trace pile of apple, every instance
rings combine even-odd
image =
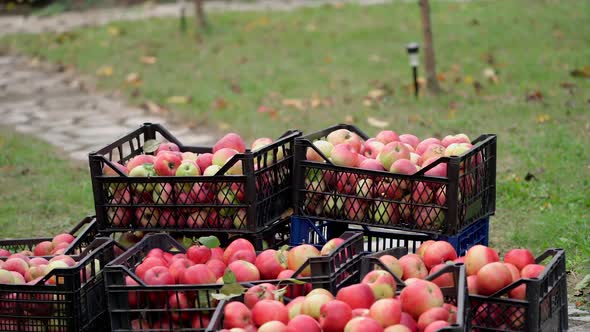
[[[243,183],[202,182],[198,181],[174,184],[158,182],[157,176],[195,177],[204,176],[214,176],[234,155],[246,152],[244,140],[237,134],[229,133],[219,140],[214,146],[211,153],[181,152],[177,144],[169,142],[160,143],[154,155],[146,154],[137,155],[124,165],[114,162],[115,167],[121,172],[131,177],[155,177],[154,183],[136,184],[128,186],[118,183],[113,183],[109,186],[110,198],[109,203],[118,206],[107,209],[108,217],[113,227],[125,227],[133,223],[138,227],[213,228],[218,229],[245,228],[247,224],[246,209],[228,207],[228,205],[245,204],[245,189]],[[273,143],[271,138],[258,138],[251,145],[252,152]],[[227,170],[226,175],[243,175],[242,161],[237,161]],[[108,176],[120,176],[113,168],[105,164],[102,174]],[[221,208],[208,208],[188,207],[196,204],[218,204],[226,206]],[[270,186],[256,182],[260,190],[271,190]],[[274,157],[272,150],[267,153],[267,162],[271,162]],[[175,204],[187,207],[171,209],[168,205]],[[283,159],[283,151],[279,149],[277,159]],[[126,206],[131,205],[148,205],[134,209]],[[261,177],[262,181],[271,180],[267,177]]]
[[[173,254],[157,248],[150,250],[142,261],[135,267],[134,272],[145,284],[153,286],[164,285],[200,285],[224,283],[224,275],[231,271],[237,282],[246,282],[262,280],[291,279],[309,258],[328,255],[344,242],[340,237],[327,242],[320,250],[309,244],[300,245],[288,250],[267,249],[257,254],[252,244],[244,239],[236,239],[224,249],[218,247],[212,248],[197,244],[189,247],[186,253]],[[132,326],[157,329],[164,324],[177,327],[189,325],[193,328],[203,328],[203,321],[210,318],[205,314],[186,311],[179,313],[181,309],[199,308],[205,306],[211,307],[212,299],[203,298],[198,292],[170,292],[150,291],[145,293],[129,291],[128,296],[130,308],[142,308],[147,305],[150,309],[163,308],[171,309],[173,321],[169,322],[165,317],[157,317],[156,321],[151,323],[142,319],[135,319]],[[289,295],[301,295],[312,289],[310,283],[293,288],[288,291]],[[308,266],[297,273],[296,277],[310,277],[311,271]],[[139,285],[133,277],[126,276],[126,285],[131,286]]]
[[[309,192],[305,202],[305,210],[312,215],[347,219],[360,221],[369,220],[377,224],[410,224],[425,229],[440,228],[444,215],[439,207],[444,207],[446,202],[446,189],[438,183],[415,181],[359,175],[353,172],[320,171],[314,169],[306,175],[306,188]],[[469,137],[463,134],[445,136],[442,140],[432,137],[422,140],[412,134],[398,134],[390,130],[381,131],[376,136],[365,141],[357,134],[346,129],[339,129],[332,132],[323,140],[317,140],[312,143],[327,158],[335,165],[376,171],[385,171],[398,174],[412,175],[444,156],[459,156],[472,149]],[[469,174],[460,179],[460,193],[464,195],[472,193],[475,186],[474,178]],[[426,176],[447,178],[447,163],[441,163],[425,172]],[[312,148],[307,148],[306,160],[320,162],[327,161]],[[481,162],[481,155],[478,154],[473,163]],[[465,168],[461,165],[462,175]],[[313,194],[320,192],[324,194]]]
[[[6,257],[6,260],[0,260],[0,284],[35,284],[43,277],[55,268],[67,268],[75,265],[76,261],[69,256],[63,255],[64,251],[75,239],[71,234],[67,233],[57,234],[51,241],[44,241],[39,243],[33,248],[33,252],[27,250],[12,254],[7,249],[0,249],[0,257]],[[55,278],[52,278],[46,283],[51,284],[55,284]],[[56,255],[49,260],[38,256],[52,256]]]

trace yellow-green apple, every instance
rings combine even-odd
[[[287,256],[287,265],[290,270],[296,271],[306,263],[309,258],[316,257],[320,256],[320,251],[312,245],[307,244],[303,244],[293,248],[288,251]],[[300,275],[302,277],[306,277],[311,276],[311,268],[309,264],[308,266],[304,268]]]
[[[246,239],[239,238],[232,241],[226,248],[223,253],[223,259],[226,264],[227,264],[231,256],[236,252],[240,250],[247,250],[251,251],[255,253],[255,249],[251,242]]]
[[[508,285],[512,282],[512,275],[507,267],[501,262],[493,262],[481,267],[477,273],[477,277],[478,293],[482,295],[490,295],[496,292],[504,287]]]
[[[350,144],[352,150],[356,153],[361,152],[362,144],[362,140],[357,134],[346,129],[339,129],[330,133],[326,138],[326,140],[336,147],[339,144]]]
[[[211,257],[211,249],[203,245],[193,245],[187,249],[186,255],[189,260],[196,264],[205,264]]]
[[[370,286],[366,284],[356,284],[342,288],[338,292],[336,298],[337,300],[342,301],[348,304],[353,310],[360,308],[369,309],[371,305],[375,302],[375,297],[373,292]]]
[[[385,332],[415,332],[411,330],[411,329],[404,325],[400,324],[395,324],[397,325],[392,325],[385,328],[384,331]]]
[[[126,165],[127,169],[130,171],[136,167],[139,166],[146,164],[151,164],[152,166],[155,162],[155,156],[142,154],[143,155],[138,155],[129,160]]]
[[[232,301],[227,304],[224,308],[224,319],[223,324],[224,328],[228,329],[235,328],[242,328],[247,326],[252,325],[252,313],[245,304],[237,301]]]
[[[263,137],[262,138],[258,138],[255,140],[253,142],[251,146],[251,151],[254,151],[262,148],[268,145],[273,143],[273,138]]]
[[[405,326],[409,328],[411,332],[418,332],[417,322],[416,321],[411,315],[407,313],[402,311],[401,317],[400,320],[400,324]]]
[[[197,313],[192,317],[191,322],[191,328],[201,330],[207,328],[210,322],[210,318],[207,314],[203,313]]]
[[[427,149],[421,155],[424,161],[432,158],[435,157],[443,157],[445,154],[445,147],[441,145],[437,144],[432,144],[427,147]]]
[[[183,161],[184,160],[198,161],[199,157],[199,154],[192,152],[186,151],[188,152],[185,152],[181,153],[181,157]],[[213,155],[209,153],[211,156]]]
[[[46,271],[47,265],[40,265],[36,266],[31,266],[24,275],[26,282],[36,279],[45,275],[46,275]]]
[[[465,257],[465,263],[467,275],[475,275],[483,266],[493,262],[498,262],[499,258],[498,253],[493,249],[483,245],[476,245],[467,250]]]
[[[235,274],[237,282],[255,281],[260,279],[260,274],[258,270],[255,265],[251,263],[246,261],[239,260],[229,263],[226,271],[231,270]]]
[[[435,278],[435,279],[431,281],[442,288],[445,287],[453,287],[454,285],[454,278],[452,273],[448,272],[441,275]],[[436,265],[431,268],[428,276],[432,275],[447,266],[447,265],[442,263],[437,265]]]
[[[451,325],[448,321],[438,320],[429,324],[423,331],[424,332],[436,332],[443,328]]]
[[[287,309],[289,313],[289,319],[292,320],[297,316],[301,315],[301,308],[302,304],[305,299],[305,297],[303,296],[299,296],[295,298],[292,301],[287,304]]]
[[[146,257],[135,269],[135,273],[140,279],[144,279],[145,273],[148,270],[153,267],[158,266],[166,266],[166,263],[163,258],[159,257]]]
[[[423,155],[424,153],[430,145],[434,144],[441,145],[442,147],[442,143],[439,139],[430,137],[424,140],[419,143],[416,147],[416,153],[420,155]]]
[[[415,163],[408,159],[399,159],[395,161],[394,161],[391,166],[389,170],[392,173],[403,174],[408,175],[412,175],[417,172],[417,168]]]
[[[49,241],[42,241],[35,246],[33,250],[35,256],[46,256],[50,255],[54,248],[53,242]]]
[[[345,240],[341,238],[334,238],[325,243],[320,252],[320,255],[325,256],[330,254],[331,253],[343,243],[345,242]]]
[[[193,262],[186,258],[180,258],[182,259],[177,259],[173,262],[170,264],[169,269],[168,267],[170,273],[175,280],[175,283],[181,283],[182,278],[184,274],[184,271],[194,264]]]
[[[380,153],[378,154],[377,159],[383,166],[386,170],[390,169],[392,164],[397,160],[402,159],[410,159],[410,152],[408,148],[401,142],[396,141],[388,144],[384,146]]]
[[[153,165],[149,164],[143,164],[136,167],[130,170],[129,175],[131,177],[148,177],[155,176],[156,174],[153,168]],[[135,186],[134,191],[139,194],[150,194],[154,188],[154,183],[137,183]]]
[[[192,177],[200,175],[200,169],[194,161],[187,160],[183,160],[176,170],[175,175],[178,177]],[[187,192],[191,191],[194,183],[185,183],[183,184],[177,184],[177,190]]]
[[[401,134],[403,135],[399,135],[399,141],[403,143],[408,144],[414,148],[415,149],[418,145],[420,143],[420,139],[414,135],[410,134]]]
[[[216,142],[216,143],[213,147],[213,153],[214,153],[224,148],[230,148],[235,150],[241,153],[245,153],[245,144],[242,138],[238,134],[234,133],[228,133]]]
[[[221,166],[217,165],[211,165],[207,167],[203,173],[204,176],[213,176],[217,174],[221,168]]]
[[[236,261],[240,260],[249,262],[253,264],[255,263],[256,259],[256,253],[253,252],[249,250],[239,250],[233,253],[228,260],[228,265]]]
[[[176,175],[176,169],[180,166],[182,162],[182,158],[178,154],[171,152],[163,152],[158,154],[155,161],[154,165],[154,169],[157,175],[162,176],[172,176]]]
[[[14,271],[10,271],[13,275],[14,279],[13,284],[17,284],[21,285],[26,284],[27,281],[25,279],[23,275],[18,272]]]
[[[423,229],[440,229],[444,220],[444,213],[441,209],[437,207],[425,206],[416,206],[413,211],[413,219],[418,228]]]
[[[332,152],[334,145],[328,141],[322,140],[317,140],[312,143],[326,158],[331,158]],[[308,148],[306,154],[306,159],[312,161],[325,162],[325,159],[321,156],[312,148]]]
[[[180,152],[180,149],[177,144],[176,144],[172,142],[163,142],[159,144],[157,149],[155,153],[157,155],[162,152],[166,152],[170,151],[175,152]]]
[[[469,138],[466,134],[460,133],[461,134],[453,135],[448,135],[444,137],[441,141],[441,145],[445,146],[443,147],[447,147],[450,145],[454,143],[471,143],[470,139]]]
[[[413,152],[410,152],[410,160],[413,164],[417,166],[417,168],[423,165],[423,160],[421,156]]]
[[[47,266],[45,271],[47,276],[49,274],[54,270],[57,269],[66,269],[70,267],[65,261],[61,260],[55,260],[57,261],[50,262]],[[46,283],[50,285],[56,285],[57,283],[62,284],[64,280],[63,281],[63,277],[60,277],[58,281],[56,278],[58,277],[54,276],[53,276],[49,279],[48,279]]]
[[[328,302],[321,306],[320,311],[319,323],[323,332],[339,332],[343,331],[348,321],[352,319],[352,310],[350,306],[346,303],[342,301],[338,300],[333,300]]]
[[[348,322],[345,327],[344,332],[383,332],[384,330],[380,323],[372,318],[368,317],[355,317]]]
[[[384,270],[375,270],[368,272],[364,277],[361,282],[362,283],[369,285],[373,292],[375,299],[378,300],[388,298],[392,298],[395,296],[396,288],[396,282],[392,275],[388,272]]]
[[[120,176],[111,166],[105,163],[105,164],[102,171],[104,176]],[[128,168],[125,166],[117,162],[111,161],[111,162],[118,170],[124,174],[128,174]]]
[[[431,240],[427,240],[420,245],[416,251],[416,255],[420,256],[421,260],[422,258],[423,260],[424,254],[429,246],[437,241]]]
[[[382,150],[384,148],[385,144],[375,139],[370,139],[365,142],[364,147],[363,155],[366,157],[374,160],[377,156]]]
[[[384,255],[380,257],[379,256],[379,261],[386,266],[389,270],[389,272],[391,272],[397,277],[402,280],[403,273],[403,269],[397,258],[391,255]]]
[[[197,164],[202,173],[210,166],[214,163],[212,161],[213,157],[213,153],[201,153],[203,154],[199,154],[195,161]],[[189,158],[185,158],[183,159],[187,159],[191,160]]]
[[[423,259],[425,266],[430,270],[434,266],[449,261],[454,261],[457,257],[457,253],[455,249],[449,242],[443,241],[436,241],[428,246],[424,252]]]
[[[238,198],[235,192],[229,187],[223,187],[217,194],[217,202],[224,207],[219,210],[219,214],[224,217],[231,217],[235,214],[238,209],[230,206],[233,205],[239,204]]]
[[[181,278],[181,284],[206,284],[215,283],[216,279],[215,274],[211,271],[207,265],[203,264],[196,264],[192,265],[185,269],[184,273]]]
[[[332,163],[339,166],[352,167],[357,167],[359,164],[358,153],[354,152],[351,145],[346,143],[342,143],[334,146],[332,150],[331,157]]]
[[[259,327],[257,331],[260,332],[286,332],[287,330],[287,324],[279,321],[270,321],[263,324]]]
[[[191,312],[185,310],[190,308],[188,298],[185,292],[172,292],[168,299],[168,304],[167,308],[173,321],[179,322],[177,321],[185,322],[189,321],[191,317]]]
[[[219,259],[215,259],[211,258],[206,264],[209,269],[213,272],[216,277],[217,278],[222,277],[226,268],[227,268],[226,264],[221,260]]]
[[[370,317],[380,323],[383,328],[387,327],[392,325],[399,324],[401,316],[401,302],[396,299],[388,298],[377,300],[370,308]]]
[[[520,272],[513,264],[509,263],[505,263],[503,264],[507,267],[511,274],[512,278],[512,282],[519,280],[521,277]]]
[[[439,320],[448,322],[449,318],[449,311],[442,307],[435,307],[437,308],[432,308],[421,314],[419,318],[417,323],[418,325],[418,329],[422,331],[429,325],[433,322]]]
[[[237,150],[229,148],[223,148],[213,153],[212,161],[212,165],[216,165],[221,167],[225,165],[229,159],[230,159],[235,155],[239,153]]]
[[[14,257],[15,258],[10,258],[5,261],[2,265],[2,269],[9,271],[14,271],[24,276],[29,267],[28,263],[24,260],[23,259]]]
[[[247,209],[243,208],[239,209],[233,218],[233,226],[237,229],[246,229],[248,225],[247,218]]]
[[[308,294],[303,302],[301,306],[301,313],[312,317],[317,320],[319,319],[320,315],[320,310],[323,305],[333,300],[333,295],[329,294],[319,294]]]
[[[289,320],[289,313],[285,305],[278,301],[265,299],[260,301],[255,304],[252,310],[252,319],[255,326],[260,326],[267,322],[272,321],[279,321],[286,324]]]
[[[149,228],[147,227],[155,227],[158,223],[160,214],[160,210],[158,210],[153,207],[138,207],[135,212],[135,216],[137,221],[138,226]]]
[[[331,332],[321,328],[319,323],[314,319],[306,315],[299,315],[290,320],[286,327],[290,328],[286,331],[290,331],[297,332],[295,331],[316,332]]]
[[[375,190],[374,189],[373,183],[374,183],[373,179],[369,178],[360,178],[356,183],[356,188],[355,192],[357,197],[368,198],[372,198]]]
[[[272,249],[268,249],[263,251],[257,256],[255,261],[255,265],[258,269],[263,280],[268,279],[276,279],[280,272],[284,271],[287,267],[287,258],[284,251],[279,251]]]
[[[398,205],[399,204],[385,201],[375,201],[369,208],[369,216],[373,223],[380,224],[397,224],[399,220],[398,209]]]
[[[275,299],[274,291],[276,291],[276,287],[274,285],[267,283],[263,283],[249,288],[244,295],[244,304],[251,310],[257,302],[258,303],[260,300],[267,299],[271,300]]]
[[[414,254],[408,254],[401,257],[398,261],[402,267],[403,271],[403,275],[402,279],[405,280],[410,278],[414,278],[423,279],[429,274],[422,260],[418,255]]]
[[[410,314],[414,319],[418,319],[422,313],[426,312],[428,309],[443,306],[444,300],[442,292],[437,285],[429,281],[418,279],[408,285],[400,292],[400,298],[402,306],[402,310]]]
[[[225,174],[228,175],[243,175],[243,170],[242,161],[237,161],[233,163],[233,164],[227,171]]]
[[[526,249],[512,249],[505,254],[504,258],[504,262],[513,264],[519,271],[523,269],[526,265],[535,264],[535,258],[530,250]]]
[[[385,130],[378,132],[375,138],[378,141],[384,143],[382,144],[387,144],[396,141],[400,141],[398,134],[396,132],[389,130]]]
[[[368,159],[361,161],[358,167],[362,169],[373,170],[380,171],[384,171],[383,165],[377,160],[375,159]]]
[[[344,204],[344,208],[346,220],[350,220],[363,221],[365,217],[368,206],[368,202],[365,200],[357,198],[346,198]]]
[[[172,202],[174,197],[173,194],[173,188],[172,184],[168,183],[158,183],[154,185],[154,189],[152,192],[152,199],[155,204],[168,204]]]
[[[453,156],[460,156],[472,149],[472,145],[469,143],[451,143],[445,150],[444,155],[448,157]]]

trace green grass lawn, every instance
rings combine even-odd
[[[0,128],[0,238],[19,237],[34,237],[54,235],[64,231],[68,231],[85,216],[94,213],[92,194],[89,172],[84,164],[76,164],[61,156],[59,151],[53,147],[41,141],[16,133],[5,127]]]
[[[404,45],[420,38],[419,9],[416,4],[400,3],[369,7],[345,6],[298,10],[290,13],[217,13],[209,15],[213,30],[198,36],[194,32],[179,34],[177,19],[161,19],[116,23],[105,27],[84,29],[62,35],[20,36],[6,37],[0,43],[5,47],[54,62],[74,65],[81,72],[97,75],[99,88],[122,91],[134,103],[154,101],[182,116],[189,122],[200,123],[226,131],[230,128],[249,138],[279,134],[290,127],[310,131],[339,122],[352,122],[374,135],[379,129],[368,124],[369,117],[389,123],[388,127],[397,131],[414,133],[422,137],[464,132],[474,138],[483,133],[496,133],[499,137],[497,213],[492,220],[491,244],[502,250],[516,246],[530,247],[537,253],[548,247],[567,248],[568,266],[578,274],[590,272],[590,127],[590,79],[570,76],[572,70],[590,65],[590,2],[582,0],[571,0],[565,5],[557,1],[524,0],[520,1],[432,2],[432,17],[441,83],[447,93],[439,97],[423,96],[416,102],[408,88],[410,71]],[[79,209],[58,208],[61,201],[76,200],[89,206],[89,195],[66,195],[52,186],[59,182],[46,179],[38,185],[59,192],[49,196],[59,212],[70,211],[69,218],[78,218]],[[36,200],[41,206],[30,209],[30,195],[14,195],[11,190],[8,194],[26,215],[35,215],[47,204]],[[16,214],[14,206],[9,212],[0,214],[0,224],[9,224]],[[15,165],[43,172],[45,162]],[[169,103],[172,96],[189,96],[189,104]],[[492,68],[497,75],[497,84],[490,81],[483,73]],[[137,73],[141,81],[126,82],[129,73]],[[155,57],[156,63],[145,64],[140,57]],[[82,176],[77,179],[89,187],[88,177]],[[367,96],[385,95],[368,103]],[[528,172],[535,176],[532,181],[524,180]]]

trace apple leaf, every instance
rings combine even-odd
[[[280,288],[279,288],[272,292],[274,296],[274,300],[281,301],[281,300],[284,296],[287,290],[287,286],[284,287]]]
[[[231,297],[235,297],[243,294],[246,290],[246,288],[236,282],[229,284],[225,284],[220,290],[221,294],[223,294]]]
[[[294,278],[286,278],[288,279],[283,279],[281,280],[285,280],[293,283],[299,285],[303,285],[307,283],[308,282],[304,281]]]
[[[286,247],[285,245],[277,254],[277,259],[278,259],[280,264],[282,265],[286,265],[287,263],[287,259],[285,253],[284,247]]]
[[[183,237],[182,243],[183,247],[187,248],[191,247],[194,243],[193,239],[192,239],[188,237]]]
[[[154,139],[150,139],[145,141],[143,147],[143,151],[146,153],[151,153],[156,152],[159,146],[162,142]]]
[[[215,236],[211,235],[212,236],[206,236],[198,238],[198,242],[210,249],[216,248],[220,247],[220,243],[219,239]]]
[[[235,283],[237,282],[237,279],[233,271],[229,270],[223,275],[223,281],[225,285]]]

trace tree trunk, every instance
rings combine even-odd
[[[208,26],[203,7],[203,4],[204,0],[194,0],[195,13],[195,17],[198,22],[198,24],[201,28],[206,29]]]
[[[430,17],[430,11],[429,0],[419,0],[419,3],[421,11],[422,28],[423,32],[424,44],[425,72],[426,70],[427,87],[430,92],[438,95],[441,91],[437,78],[435,56]]]

